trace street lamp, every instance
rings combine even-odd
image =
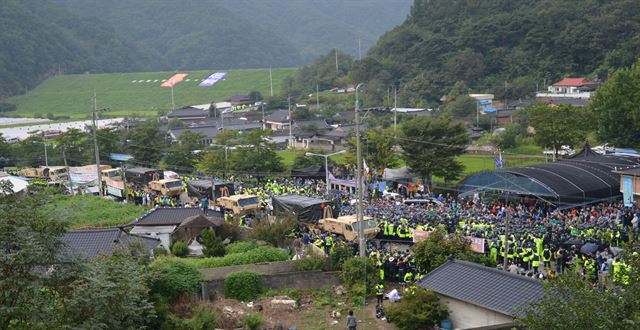
[[[355,87],[355,119],[357,158],[357,220],[359,223],[358,229],[359,247],[359,253],[361,257],[365,256],[366,252],[364,236],[363,215],[363,194],[362,171],[362,161],[360,137],[360,128],[359,105],[358,90],[365,84],[361,83]]]
[[[317,154],[309,152],[308,152],[304,155],[309,156],[313,156],[324,157],[325,159],[325,174],[326,188],[326,192],[327,198],[329,195],[329,177],[328,162],[328,158],[335,155],[342,154],[346,152],[345,150],[342,150],[337,152],[325,155],[321,154]]]

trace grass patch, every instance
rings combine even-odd
[[[43,214],[53,221],[68,221],[71,229],[101,227],[122,225],[127,223],[144,214],[148,209],[130,203],[124,204],[112,200],[86,195],[73,196],[61,195],[55,195],[42,209]]]
[[[305,154],[306,151],[296,150],[292,150],[286,149],[288,150],[283,150],[277,151],[277,155],[282,159],[283,165],[289,168],[292,166],[296,156]],[[346,164],[346,154],[339,154],[341,155],[336,155],[329,158],[329,162],[334,162],[338,164]]]
[[[171,88],[160,88],[161,80],[170,78],[175,72],[142,72],[136,73],[90,74],[63,75],[51,77],[34,89],[25,94],[9,98],[2,101],[17,105],[17,110],[10,113],[32,118],[35,113],[46,114],[50,112],[57,116],[69,116],[73,119],[84,119],[90,115],[93,90],[97,92],[97,104],[99,108],[109,108],[108,116],[138,115],[153,116],[160,110],[168,111],[172,108],[171,99]],[[244,69],[240,70],[229,70],[224,80],[211,87],[199,87],[198,82],[218,70],[196,71],[186,71],[189,81],[184,81],[173,88],[176,107],[222,101],[226,98],[238,94],[245,94],[255,90],[260,91],[263,96],[269,96],[269,69]],[[280,90],[284,79],[296,72],[297,68],[285,68],[272,70],[274,90]],[[133,81],[145,80],[141,84]]]

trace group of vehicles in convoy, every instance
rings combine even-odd
[[[139,167],[125,169],[102,165],[101,170],[101,176],[105,191],[108,195],[122,199],[127,198],[127,192],[125,188],[161,194],[165,196],[191,198],[198,200],[204,196],[210,199],[213,206],[218,206],[230,212],[236,217],[255,216],[260,208],[259,196],[246,194],[233,194],[233,184],[199,180],[185,183],[177,177],[165,177],[164,171],[150,168]],[[358,221],[355,215],[340,216],[334,219],[331,209],[327,203],[327,207],[322,207],[322,216],[317,216],[312,220],[304,218],[298,218],[313,233],[326,232],[342,236],[348,241],[357,241],[359,229],[362,225],[364,234],[368,239],[376,236],[379,230],[372,217],[364,217],[363,221]],[[65,166],[42,166],[37,168],[24,168],[19,171],[19,175],[28,178],[60,182],[69,180],[69,175]]]

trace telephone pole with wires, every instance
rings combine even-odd
[[[97,134],[97,127],[96,123],[97,119],[97,112],[107,111],[109,109],[103,109],[97,110],[97,101],[96,92],[94,89],[93,102],[92,116],[93,132],[93,137],[95,153],[96,168],[98,185],[99,189],[99,195],[103,197],[103,187],[101,175],[101,169],[99,149]]]

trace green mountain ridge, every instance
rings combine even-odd
[[[22,93],[32,88],[47,77],[60,72],[69,72],[78,73],[82,72],[137,71],[150,69],[148,55],[134,44],[119,36],[107,26],[98,21],[84,19],[71,14],[63,9],[44,0],[2,0],[0,7],[0,75],[0,99],[12,95]]]
[[[351,75],[357,81],[368,81],[383,85],[399,85],[403,104],[410,105],[436,104],[454,85],[472,92],[490,92],[502,99],[505,95],[510,99],[530,96],[545,83],[549,84],[565,76],[584,76],[605,79],[611,69],[632,65],[640,53],[640,2],[632,0],[608,1],[601,0],[531,1],[491,0],[415,0],[408,18],[404,23],[383,35],[369,51],[365,59],[355,63]]]

